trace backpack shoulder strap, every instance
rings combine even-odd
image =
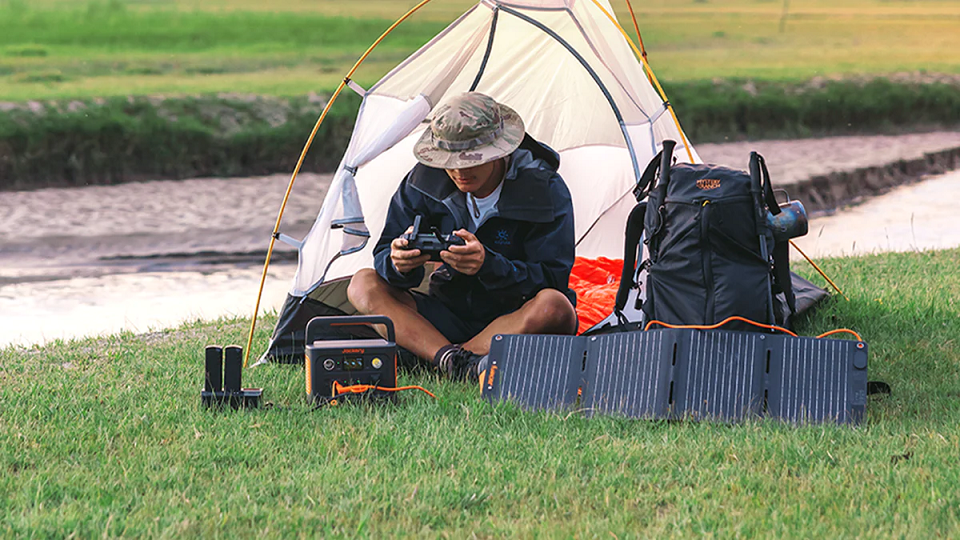
[[[669,172],[673,161],[672,156],[676,142],[668,139],[662,142],[662,150],[650,161],[634,189],[633,193],[638,202],[629,215],[626,226],[624,249],[624,264],[622,269],[620,282],[615,301],[614,311],[619,317],[627,302],[629,291],[636,286],[634,279],[637,268],[637,260],[640,249],[640,243],[644,230],[647,204],[644,200],[654,187],[658,187],[661,204],[665,195],[666,186],[669,180]],[[658,171],[660,175],[659,182],[655,183]]]
[[[647,202],[640,202],[633,209],[628,218],[625,231],[624,254],[623,265],[620,282],[616,296],[614,311],[619,314],[625,308],[630,289],[635,287],[634,277],[641,238],[643,231]]]
[[[792,287],[792,279],[790,275],[789,262],[789,242],[780,242],[775,244],[772,255],[774,263],[774,283],[783,293],[791,314],[795,314],[797,310],[796,301],[796,297]]]
[[[633,193],[638,202],[642,201],[648,194],[654,183],[655,177],[661,163],[663,152],[661,151],[649,162],[641,177],[634,188]]]
[[[666,190],[666,183],[664,175],[664,171],[669,172],[669,168],[672,164],[673,150],[677,142],[667,139],[662,142],[662,149],[648,164],[633,190],[633,194],[638,202],[642,201],[654,187],[656,177],[658,170],[661,174],[660,181],[657,185]]]

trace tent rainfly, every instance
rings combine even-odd
[[[305,324],[312,316],[356,313],[345,297],[349,278],[360,269],[372,266],[372,249],[382,229],[390,198],[408,171],[416,164],[411,148],[427,126],[431,110],[448,96],[475,89],[515,109],[525,121],[527,133],[560,152],[560,174],[564,178],[573,198],[578,258],[622,258],[624,223],[635,202],[631,192],[647,162],[657,153],[664,138],[679,141],[675,154],[682,161],[699,162],[648,65],[616,21],[608,0],[482,0],[366,91],[348,79],[344,82],[363,97],[353,134],[312,229],[301,242],[279,234],[273,235],[299,249],[299,267],[268,347],[261,360],[295,361],[302,357]]]

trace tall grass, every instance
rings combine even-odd
[[[317,108],[304,105],[307,95],[325,94],[337,86],[368,45],[411,5],[385,0],[356,3],[296,0],[272,5],[243,0],[153,0],[149,1],[9,0],[0,3],[0,188],[109,183],[136,179],[289,172],[316,118]],[[959,5],[937,1],[813,0],[792,8],[782,32],[780,3],[739,0],[724,3],[655,1],[636,6],[649,57],[693,142],[764,137],[788,137],[956,126],[960,119],[957,86],[960,63]],[[473,3],[469,0],[437,0],[392,33],[353,77],[369,86]],[[337,162],[352,123],[351,113],[332,116],[309,157],[306,170],[326,170]],[[280,124],[260,121],[233,98],[213,98],[222,94],[263,94],[287,120]],[[934,83],[888,83],[875,77],[908,70]],[[227,128],[204,116],[204,111],[222,111]],[[624,27],[632,27],[620,1],[613,1]],[[805,83],[824,79],[835,81],[820,85]],[[156,106],[157,96],[169,97]]]
[[[256,175],[291,171],[325,101],[307,97],[284,99],[248,96],[223,95],[173,98],[119,98],[64,101],[18,106],[0,114],[0,189],[28,189],[54,185],[66,186],[124,182],[142,179]],[[951,127],[960,125],[960,93],[957,85],[900,83],[879,79],[870,81],[836,81],[817,86],[747,81],[667,83],[665,89],[693,143],[754,138],[793,137]],[[304,170],[319,172],[331,171],[339,162],[351,134],[359,100],[351,93],[344,93],[325,120],[304,164]]]
[[[219,96],[164,100],[137,98],[51,104],[35,111],[23,107],[0,116],[0,189],[27,189],[53,185],[70,186],[119,183],[143,179],[254,175],[292,171],[325,103],[319,99],[280,100],[250,96]],[[351,134],[359,103],[357,96],[346,95],[331,108],[304,163],[304,171],[331,171],[339,161]]]
[[[928,128],[952,128],[960,124],[960,85],[940,82],[924,83],[891,81],[884,78],[822,82],[816,83],[786,84],[767,81],[736,80],[677,82],[663,84],[667,95],[677,111],[685,130],[694,142],[706,142],[742,139],[789,138],[871,132],[876,133]]]
[[[732,425],[636,421],[610,417],[589,419],[568,412],[528,413],[509,405],[492,406],[480,400],[475,388],[438,381],[433,375],[404,375],[403,382],[423,384],[438,394],[437,402],[417,393],[401,396],[396,404],[311,409],[303,398],[302,370],[287,366],[265,366],[245,373],[245,384],[264,387],[272,408],[242,412],[203,410],[199,405],[203,345],[244,341],[246,320],[199,323],[145,335],[129,334],[0,351],[0,534],[7,536],[75,536],[364,537],[400,536],[691,537],[954,537],[960,534],[960,470],[957,466],[960,409],[960,250],[826,260],[821,263],[851,299],[831,298],[800,329],[807,336],[840,326],[856,329],[870,345],[870,378],[889,381],[894,394],[869,401],[866,422],[858,428],[823,425],[795,426],[756,421]],[[269,320],[257,333],[254,355],[267,344]]]

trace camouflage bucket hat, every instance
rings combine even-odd
[[[430,124],[414,147],[415,157],[423,164],[433,168],[456,169],[475,167],[509,155],[521,144],[525,131],[523,121],[515,111],[485,95],[475,92],[469,92],[451,98],[436,109]]]

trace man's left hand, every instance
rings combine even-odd
[[[441,259],[459,273],[467,275],[475,275],[480,269],[485,259],[486,252],[484,247],[480,242],[475,235],[464,229],[460,229],[452,233],[462,239],[467,243],[462,246],[453,245],[447,250],[439,252]]]

